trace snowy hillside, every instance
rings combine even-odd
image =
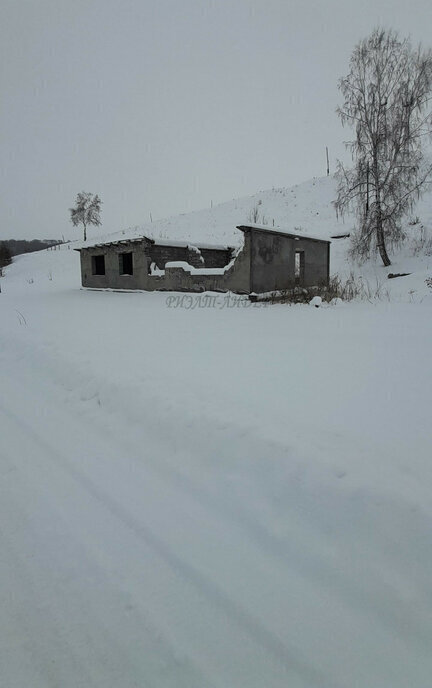
[[[429,293],[424,281],[432,272],[432,192],[419,201],[411,219],[407,220],[404,226],[408,239],[401,249],[390,251],[393,265],[384,269],[378,256],[361,266],[348,261],[347,256],[350,239],[330,239],[334,235],[349,233],[353,225],[353,218],[337,219],[332,202],[335,197],[336,182],[331,176],[313,179],[288,189],[274,189],[258,193],[252,196],[227,202],[214,207],[107,234],[101,233],[99,228],[89,230],[90,237],[86,245],[142,236],[174,241],[183,240],[193,243],[209,243],[239,246],[243,239],[242,233],[236,229],[237,225],[252,221],[254,209],[258,214],[257,222],[288,230],[331,240],[331,273],[345,280],[351,275],[362,280],[366,286],[364,292],[378,294],[381,298],[408,301],[419,301]],[[30,271],[35,275],[41,270],[41,280],[48,264],[50,273],[69,271],[73,282],[79,277],[78,257],[76,253],[61,256],[54,252],[48,257],[32,257]],[[406,277],[394,280],[387,280],[388,273],[412,273]],[[80,240],[69,243],[70,249],[84,245]],[[22,270],[18,265],[14,269]]]
[[[79,256],[71,245],[18,258],[1,279],[0,310],[1,397],[0,402],[0,684],[8,688],[118,688],[354,688],[429,688],[431,680],[432,434],[430,429],[432,292],[423,282],[432,264],[431,256],[413,255],[413,242],[398,256],[392,271],[413,271],[411,276],[387,281],[387,271],[373,262],[356,270],[372,283],[376,274],[394,298],[324,307],[264,305],[219,296],[205,303],[199,295],[97,292],[80,289]],[[151,226],[154,235],[234,244],[235,228],[257,204],[269,222],[324,236],[340,230],[330,205],[332,181],[324,178],[284,191],[272,191]],[[332,270],[349,273],[345,239],[332,243]],[[425,226],[432,219],[426,201],[416,210]]]
[[[334,209],[330,203],[334,197],[335,184],[333,178],[325,177],[311,180],[288,189],[274,189],[261,192],[249,197],[233,200],[214,207],[143,225],[110,235],[117,238],[145,235],[158,239],[183,239],[193,242],[203,241],[237,246],[243,237],[234,227],[252,219],[253,210],[257,208],[258,216],[255,222],[278,226],[327,238],[338,228]]]

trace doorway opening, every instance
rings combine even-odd
[[[301,285],[304,283],[305,261],[304,251],[295,251],[295,285]]]

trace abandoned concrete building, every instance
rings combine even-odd
[[[236,227],[244,234],[243,246],[239,249],[223,246],[156,240],[145,237],[121,240],[75,249],[80,251],[82,283],[84,287],[102,289],[156,291],[154,290],[199,292],[208,291],[230,292],[242,294],[262,293],[292,288],[297,285],[308,287],[328,284],[329,276],[330,242],[298,233],[288,232],[278,228],[249,224]]]

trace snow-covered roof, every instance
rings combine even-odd
[[[196,247],[200,249],[227,250],[232,247],[225,245],[213,244],[202,242],[180,241],[164,239],[154,239],[144,235],[136,238],[121,239],[114,241],[100,242],[94,243],[75,249],[77,251],[102,247],[125,245],[132,243],[141,243],[145,241],[149,242],[157,246],[158,245],[184,248],[191,247],[191,248]]]
[[[88,245],[82,246],[79,248],[73,249],[77,251],[85,250],[89,249],[106,247],[110,246],[127,245],[131,243],[141,243],[146,240],[149,241],[147,237],[143,236],[138,238],[132,238],[114,241],[100,242],[92,243]]]
[[[227,250],[232,247],[225,245],[215,244],[202,242],[180,241],[174,241],[167,239],[149,239],[156,245],[161,245],[179,247],[196,247],[201,249]]]
[[[222,275],[226,273],[229,268],[231,268],[234,261],[232,261],[226,266],[219,268],[197,268],[184,261],[170,261],[165,264],[164,271],[160,271],[163,275],[166,269],[175,268],[180,268],[187,272],[191,274],[198,275]]]
[[[307,239],[327,243],[331,242],[320,237],[315,236],[298,232],[292,232],[282,228],[274,226],[262,225],[251,223],[246,224],[238,225],[237,228],[242,231],[246,231],[252,229],[263,231],[273,234],[282,234],[291,237],[295,239]]]

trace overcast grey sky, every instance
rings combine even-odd
[[[1,181],[0,238],[77,238],[81,235],[70,224],[67,211],[81,189],[99,194],[103,201],[103,230],[112,231],[153,219],[197,209],[269,188],[288,186],[325,173],[325,146],[329,146],[332,170],[336,157],[346,156],[342,143],[350,134],[341,128],[336,115],[338,78],[347,73],[351,49],[377,25],[395,29],[427,47],[431,46],[432,0],[347,0],[116,0],[1,0]]]

